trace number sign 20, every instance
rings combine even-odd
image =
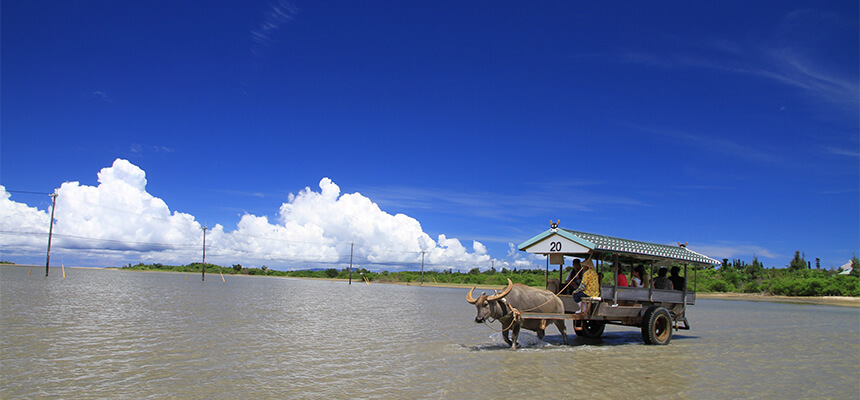
[[[560,242],[551,242],[550,245],[550,251],[553,252],[560,252],[562,248],[562,243]]]

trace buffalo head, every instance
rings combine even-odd
[[[475,322],[479,323],[483,322],[489,318],[499,319],[505,314],[504,306],[499,304],[499,301],[509,294],[513,287],[512,281],[508,278],[508,284],[505,289],[498,293],[488,296],[484,292],[476,299],[471,296],[475,288],[474,286],[467,294],[466,299],[468,303],[476,305],[477,311]]]

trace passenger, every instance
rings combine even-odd
[[[672,281],[666,277],[668,271],[665,267],[661,267],[658,272],[658,277],[654,279],[653,284],[653,288],[656,289],[672,290],[673,286]]]
[[[638,266],[634,268],[632,272],[631,287],[644,287],[644,285],[642,279],[642,272],[640,272],[640,270],[641,266]]]
[[[674,290],[684,291],[685,286],[685,278],[680,276],[679,277],[680,267],[674,266],[670,269],[671,275],[668,279],[672,282]]]
[[[650,287],[649,282],[649,278],[645,270],[644,266],[640,264],[633,269],[637,273],[640,280],[639,286],[636,287],[641,287],[645,288]]]
[[[579,306],[579,310],[575,313],[580,313],[584,312],[584,306],[581,301],[585,297],[600,297],[600,282],[591,260],[587,260],[581,264],[583,271],[582,281],[578,288],[573,293],[573,299]]]
[[[620,263],[616,265],[613,265],[614,271],[617,271],[617,286],[622,287],[627,287],[628,285],[628,280],[626,276],[621,269],[620,264]]]

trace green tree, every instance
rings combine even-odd
[[[760,278],[764,271],[763,265],[758,261],[757,257],[754,257],[752,264],[748,264],[744,267],[744,271],[749,278],[750,279],[755,279]]]
[[[801,256],[800,251],[796,251],[794,257],[790,263],[788,269],[793,272],[800,271],[807,269],[807,263],[803,256]]]
[[[241,272],[243,267],[241,264],[235,264],[231,267],[238,273]]]
[[[330,269],[325,270],[325,275],[330,278],[334,278],[338,276],[338,272],[337,269],[332,268],[328,268]]]

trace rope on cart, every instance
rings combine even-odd
[[[581,274],[584,269],[585,268],[581,268],[568,282],[559,292],[560,293],[564,292],[570,284],[574,282],[577,277]],[[547,304],[555,298],[558,298],[557,294],[553,293],[553,297],[550,298],[545,302],[535,307],[531,308],[527,310],[523,310],[522,312],[529,312],[539,308]],[[589,256],[585,261],[586,262],[592,259],[591,254]]]

